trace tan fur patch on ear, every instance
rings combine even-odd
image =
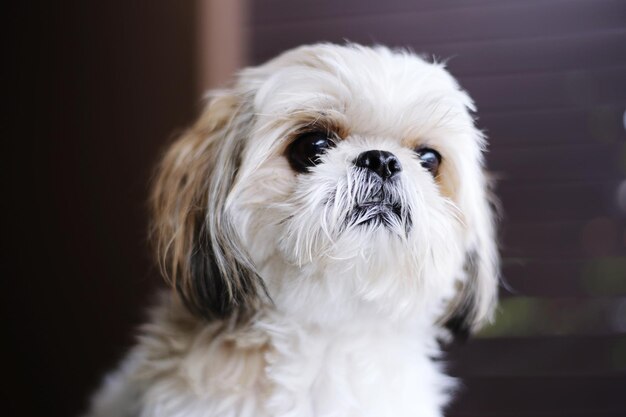
[[[194,251],[198,231],[206,215],[211,171],[215,164],[216,150],[221,131],[229,124],[237,106],[237,100],[231,95],[217,95],[206,107],[196,123],[169,148],[158,167],[151,197],[151,203],[153,216],[152,236],[160,269],[167,282],[173,287],[181,291],[184,298],[195,299],[194,295],[191,259]]]
[[[209,169],[212,165],[211,142],[209,138],[211,129],[196,125],[184,134],[168,151],[159,166],[151,198],[153,214],[153,235],[158,261],[164,276],[170,285],[187,287],[191,269],[188,263],[191,257],[195,232],[199,218],[206,209],[206,192],[208,181]]]

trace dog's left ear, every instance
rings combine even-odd
[[[498,204],[496,199],[491,192],[491,184],[485,172],[477,169],[476,175],[471,178],[478,178],[477,184],[465,184],[461,204],[467,229],[467,235],[465,244],[466,256],[463,274],[465,275],[459,283],[459,290],[449,309],[444,321],[446,327],[459,339],[465,339],[484,324],[492,319],[497,302],[500,262],[495,229]]]
[[[186,306],[194,313],[207,319],[241,318],[248,316],[258,308],[264,294],[263,283],[243,247],[227,207],[226,203],[241,163],[241,154],[248,136],[252,117],[242,98],[229,91],[218,91],[211,94],[207,105],[197,122],[170,147],[158,168],[152,195],[153,221],[153,238],[161,271]]]

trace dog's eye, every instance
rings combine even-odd
[[[442,159],[440,154],[436,151],[432,149],[428,148],[421,148],[416,151],[417,154],[423,167],[430,171],[433,176],[436,176]]]
[[[328,137],[327,133],[318,131],[305,133],[300,136],[293,142],[288,147],[286,156],[292,168],[298,172],[307,172],[309,167],[316,165],[320,162],[320,156],[325,153],[327,149],[335,145],[334,141]]]

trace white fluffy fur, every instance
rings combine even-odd
[[[242,71],[232,90],[211,95],[218,101],[224,96],[237,97],[240,112],[246,112],[249,120],[236,178],[223,203],[246,253],[264,282],[273,303],[264,303],[245,324],[217,320],[208,322],[191,315],[175,296],[163,299],[129,356],[94,398],[89,417],[131,416],[136,417],[291,416],[295,417],[400,416],[440,417],[454,384],[441,370],[439,342],[447,334],[441,324],[454,308],[471,306],[470,326],[475,329],[490,316],[495,303],[498,261],[481,157],[485,142],[468,111],[475,110],[469,97],[439,63],[430,63],[408,52],[356,46],[315,45],[292,50],[263,65]],[[403,165],[397,185],[388,190],[402,206],[402,214],[387,224],[359,225],[347,221],[355,204],[368,198],[367,182],[352,163],[358,154],[374,149],[392,152]],[[297,174],[290,167],[283,151],[294,131],[322,119],[344,127],[345,135],[309,173]],[[437,179],[422,167],[414,151],[422,145],[438,150],[444,158]]]

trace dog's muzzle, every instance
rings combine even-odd
[[[374,225],[381,224],[389,227],[399,224],[411,224],[408,214],[403,212],[399,196],[400,179],[398,174],[402,171],[400,161],[393,153],[380,150],[370,150],[359,154],[353,163],[357,171],[355,189],[359,190],[355,195],[356,199],[354,207],[348,219],[349,225]]]

